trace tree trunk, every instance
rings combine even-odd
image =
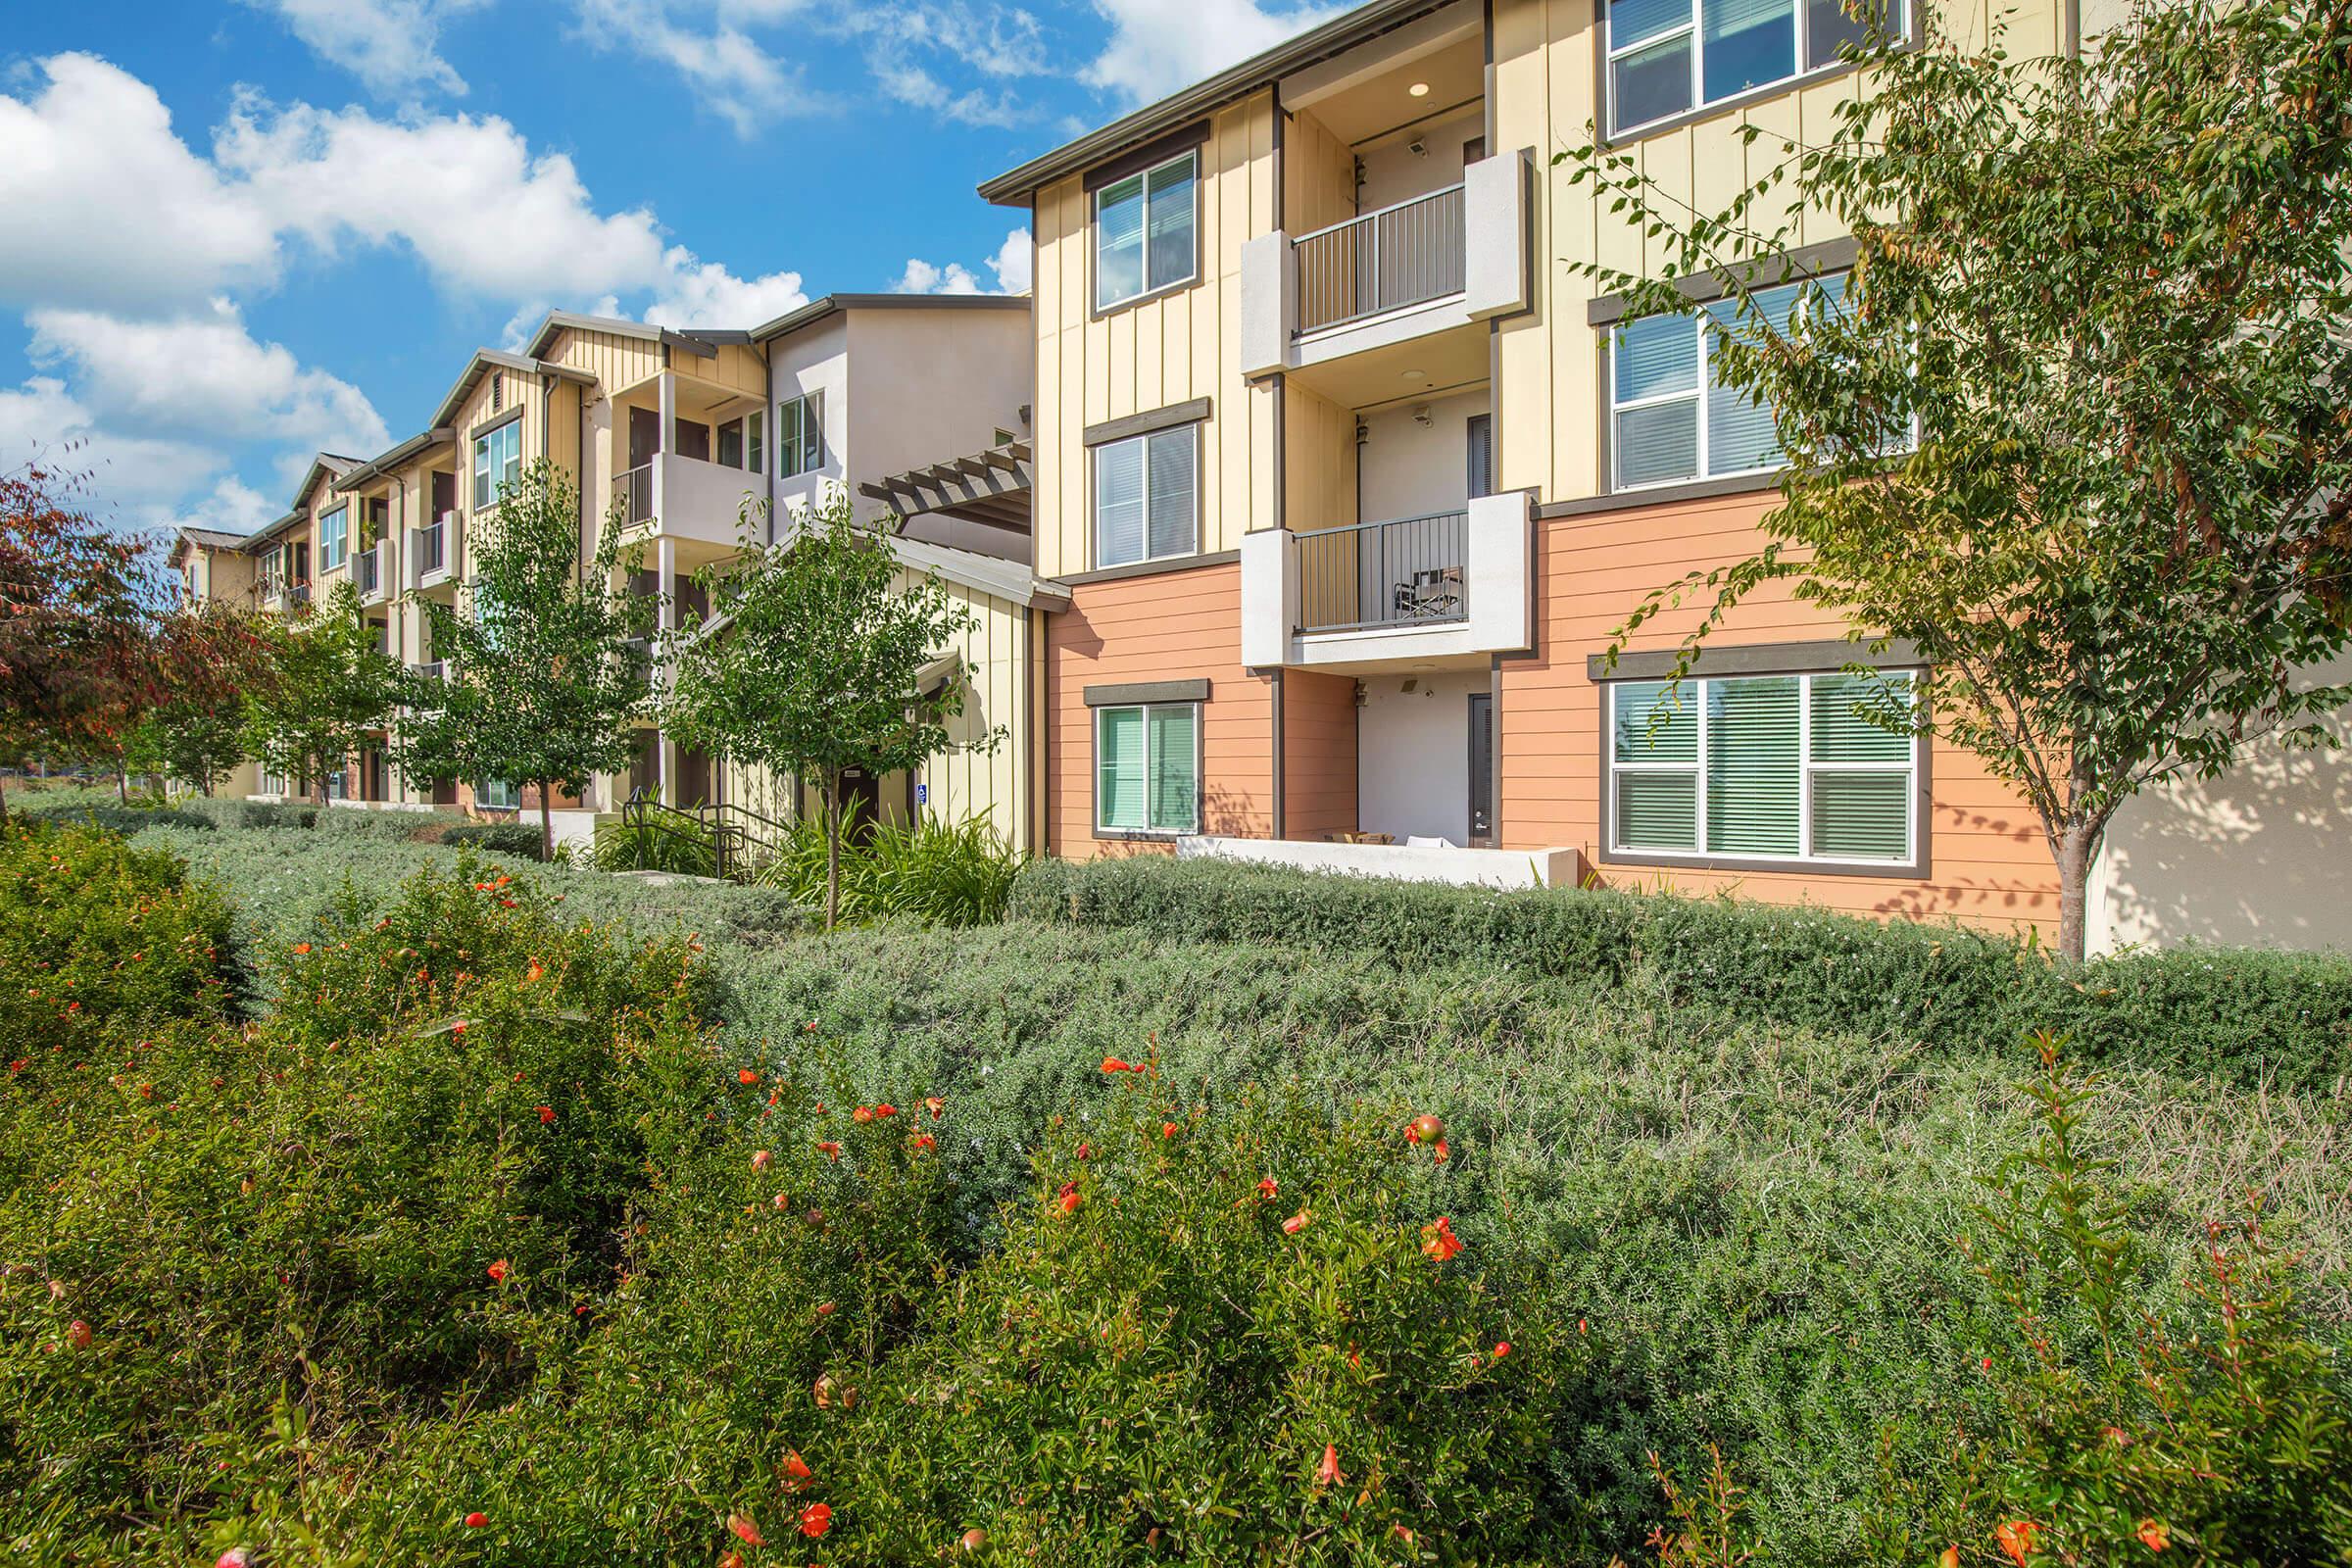
[[[540,795],[540,810],[542,829],[542,861],[553,862],[552,813],[551,805],[552,784],[543,780],[538,783]]]
[[[0,826],[6,826],[8,819],[4,784],[0,784]]]
[[[829,932],[835,928],[838,917],[841,834],[841,816],[839,808],[840,774],[837,769],[827,769],[822,787],[827,852],[825,929]]]
[[[2086,956],[2087,888],[2091,864],[2096,853],[2097,829],[2082,823],[2070,823],[2063,827],[2053,847],[2060,886],[2060,922],[2056,949],[2059,958],[2071,963],[2081,963]]]

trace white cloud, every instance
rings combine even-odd
[[[244,0],[248,5],[278,15],[297,37],[320,57],[353,73],[372,94],[405,102],[427,90],[453,94],[466,93],[466,82],[439,52],[441,25],[451,15],[477,7],[487,0]]]
[[[179,514],[181,503],[197,496],[219,515],[231,514],[235,497],[222,486],[236,484],[220,453],[199,443],[123,434],[102,429],[97,416],[53,376],[34,375],[15,390],[0,387],[0,469],[11,468],[36,457],[66,470],[89,473],[101,509],[112,508],[118,519],[139,529],[164,525]],[[263,506],[264,518],[276,514]]]
[[[322,449],[368,457],[391,445],[385,423],[360,389],[323,370],[304,368],[284,345],[256,341],[233,307],[219,301],[208,314],[162,320],[128,320],[97,313],[55,310],[35,311],[26,318],[34,331],[26,355],[41,371],[70,371],[75,397],[106,423],[160,434],[292,446],[306,455]]]
[[[722,2],[708,32],[672,21],[665,0],[577,0],[581,37],[597,47],[622,46],[678,74],[700,94],[704,103],[747,139],[760,125],[788,114],[816,112],[828,102],[805,87],[799,69],[771,54],[737,25],[734,13],[747,8],[757,19],[797,9],[786,4],[736,8]]]
[[[1081,73],[1082,79],[1134,105],[1156,100],[1351,9],[1351,4],[1307,5],[1251,0],[1094,0],[1095,8],[1112,26],[1112,35],[1102,52]]]
[[[995,278],[995,288],[984,289],[975,271],[954,261],[943,266],[917,258],[908,260],[901,278],[892,286],[895,293],[979,294],[985,292],[1011,295],[1027,294],[1031,286],[1032,246],[1030,232],[1025,226],[1011,230],[999,250],[982,263]]]
[[[737,278],[716,264],[699,263],[682,249],[673,251],[668,260],[670,278],[644,313],[645,321],[683,329],[700,326],[748,328],[760,325],[808,302],[800,272],[781,271],[751,279]]]

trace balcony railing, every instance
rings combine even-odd
[[[1455,621],[1466,618],[1467,512],[1301,532],[1296,536],[1299,605],[1298,630],[1302,633],[1341,631]]]
[[[634,527],[651,519],[654,514],[653,492],[654,466],[650,463],[617,474],[613,482],[613,500],[620,512],[621,527]]]
[[[1464,187],[1458,184],[1348,220],[1294,241],[1297,288],[1297,332],[1303,334],[1461,293],[1465,287]]]
[[[381,566],[383,546],[380,542],[353,556],[351,560],[351,576],[361,603],[370,605],[383,597],[383,590]]]
[[[286,601],[290,607],[307,607],[312,602],[312,586],[308,581],[291,584],[286,590]]]

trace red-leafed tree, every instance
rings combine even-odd
[[[80,758],[121,755],[118,736],[162,699],[170,675],[156,636],[168,602],[154,540],[111,530],[90,514],[85,477],[38,463],[0,473],[0,755],[17,761],[36,753]]]

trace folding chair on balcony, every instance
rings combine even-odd
[[[1458,613],[1462,603],[1462,583],[1460,567],[1447,566],[1416,570],[1408,581],[1396,584],[1393,593],[1393,606],[1397,619],[1441,618]]]

